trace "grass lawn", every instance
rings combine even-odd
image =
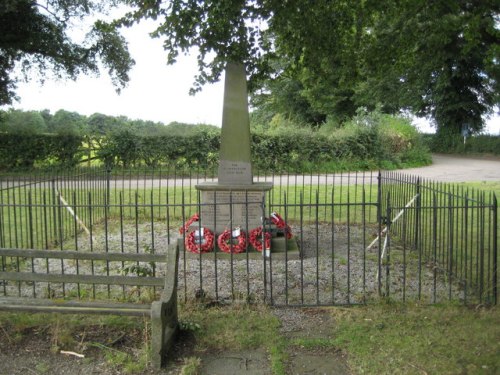
[[[477,373],[494,374],[500,372],[500,309],[471,308],[453,305],[435,305],[431,306],[411,305],[394,305],[381,303],[376,305],[359,308],[339,309],[331,309],[338,324],[334,327],[335,336],[331,344],[347,351],[349,365],[354,373],[366,373],[379,374],[383,373],[458,374],[473,374]]]
[[[347,364],[352,373],[387,374],[399,373],[404,374],[472,374],[476,373],[495,374],[500,371],[500,312],[499,308],[468,307],[450,304],[443,305],[395,304],[383,302],[361,307],[339,308],[329,308],[325,311],[332,315],[331,339],[297,338],[290,340],[279,334],[279,322],[268,308],[231,307],[223,309],[191,309],[183,311],[182,315],[187,317],[199,327],[194,331],[197,345],[196,350],[203,351],[213,349],[246,350],[264,346],[269,353],[274,374],[285,374],[288,347],[297,345],[318,350],[329,348],[342,351],[347,356]]]
[[[353,374],[477,374],[497,374],[500,370],[500,312],[499,308],[469,307],[450,304],[441,305],[397,304],[381,302],[376,304],[359,307],[335,307],[322,309],[323,313],[331,315],[330,338],[288,338],[280,333],[280,322],[269,307],[259,305],[253,306],[239,305],[224,307],[207,307],[195,305],[180,305],[180,319],[189,350],[182,353],[182,358],[177,358],[175,370],[183,374],[199,374],[203,367],[200,357],[205,353],[216,353],[229,350],[233,352],[261,349],[268,353],[269,367],[273,374],[287,374],[288,349],[299,346],[312,350],[332,349],[343,353],[347,359],[347,366]],[[92,355],[98,357],[108,366],[123,373],[143,373],[147,366],[145,358],[147,347],[144,340],[147,336],[148,324],[147,320],[132,318],[80,318],[62,319],[56,315],[2,314],[0,316],[0,331],[10,342],[12,347],[17,347],[16,342],[27,342],[23,336],[44,332],[50,345],[67,350],[86,350],[81,347],[93,349]],[[118,329],[138,339],[129,341],[126,348],[98,343],[99,337],[89,335],[88,342],[78,339],[82,332],[92,332],[97,329]]]

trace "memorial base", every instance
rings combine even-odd
[[[264,210],[265,194],[272,189],[273,183],[264,182],[240,185],[221,184],[217,183],[203,183],[196,185],[196,189],[200,191],[201,195],[201,204],[200,215],[201,225],[209,229],[218,235],[227,229],[233,229],[238,227],[246,231],[249,231],[262,225],[262,218],[265,214]]]
[[[231,254],[220,251],[216,245],[215,251],[201,254],[201,258],[205,260],[216,259],[232,259],[237,261],[247,259],[255,260],[262,259],[265,254],[267,259],[282,260],[296,260],[300,259],[301,253],[296,238],[293,237],[285,241],[285,237],[276,237],[271,240],[271,250],[270,255],[267,253],[258,252],[249,245],[248,252],[236,254]],[[191,259],[200,259],[200,254],[189,252],[185,248],[182,238],[179,238],[178,243],[181,254],[185,254],[186,258]]]

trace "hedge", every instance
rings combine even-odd
[[[0,133],[0,168],[5,169],[26,169],[33,168],[36,164],[47,165],[57,165],[67,167],[75,166],[79,161],[83,138],[79,136],[71,135],[41,134],[31,135]]]
[[[463,136],[455,134],[452,135],[448,134],[425,134],[423,137],[424,141],[428,146],[432,152],[443,153],[466,154],[487,154],[500,155],[500,136],[490,135],[476,135],[466,138],[465,143]]]
[[[253,165],[260,170],[289,171],[301,171],[327,164],[331,170],[343,165],[356,166],[361,169],[394,166],[400,167],[406,163],[414,163],[416,159],[421,164],[428,163],[430,159],[427,151],[420,146],[419,134],[404,135],[387,128],[371,126],[350,126],[328,134],[323,134],[306,129],[294,128],[283,128],[265,132],[253,132],[251,141]],[[129,130],[115,132],[99,140],[100,147],[95,157],[108,166],[118,165],[126,167],[144,165],[153,166],[176,163],[176,166],[210,168],[217,165],[220,145],[220,131],[203,129],[186,135],[171,134],[155,136],[137,135]],[[73,165],[78,161],[82,145],[82,137],[49,135],[37,136],[3,135],[1,140],[4,145],[0,154],[0,167],[5,168],[31,167],[41,164],[52,164]]]

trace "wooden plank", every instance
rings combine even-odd
[[[141,316],[149,316],[151,312],[151,304],[145,304],[122,303],[99,301],[75,301],[40,299],[33,298],[0,297],[0,310],[5,311],[15,311],[55,313],[107,314],[116,315]]]
[[[48,313],[59,313],[82,314],[96,314],[100,315],[105,314],[111,315],[142,316],[150,316],[150,310],[131,308],[121,308],[89,307],[83,307],[75,306],[71,307],[67,306],[46,306],[22,305],[24,304],[14,305],[0,304],[0,310],[5,311],[16,311]]]
[[[138,303],[122,302],[99,300],[74,300],[54,299],[23,297],[0,297],[0,309],[2,305],[14,305],[39,306],[75,307],[104,308],[140,309],[149,311],[151,304]]]
[[[0,249],[0,256],[35,258],[64,259],[87,260],[123,261],[155,262],[164,263],[166,262],[166,254],[131,253],[111,252],[104,252],[102,253],[94,252],[68,251],[52,250],[15,249],[11,248]]]
[[[154,277],[119,276],[82,275],[70,274],[46,274],[26,272],[0,272],[0,280],[23,281],[39,282],[60,283],[90,284],[109,285],[121,285],[144,286],[164,286],[165,281],[164,278]]]

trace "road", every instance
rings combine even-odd
[[[449,182],[494,181],[500,181],[500,158],[479,158],[433,154],[433,164],[425,167],[405,169],[399,172],[418,176],[435,181]]]
[[[422,178],[434,181],[449,182],[463,182],[500,181],[500,158],[479,158],[433,154],[433,165],[416,168],[403,169],[396,171],[404,174],[418,176]],[[362,183],[367,184],[371,180],[375,183],[377,176],[377,172],[367,172],[319,175],[283,175],[254,177],[254,181],[273,181],[275,186],[308,185],[324,184],[347,185]],[[117,188],[141,186],[154,187],[193,186],[199,182],[192,179],[163,179],[161,180],[134,180],[128,181],[118,180],[112,181],[112,186],[116,186]],[[206,181],[214,182],[216,180],[210,179]]]
[[[500,181],[500,157],[480,158],[434,154],[433,159],[433,164],[425,167],[403,169],[396,171],[404,174],[418,176],[425,179],[440,182],[465,182]],[[329,184],[342,185],[363,184],[376,183],[377,171],[367,172],[320,175],[282,175],[254,177],[254,181],[273,181],[275,187],[281,186]],[[195,185],[202,181],[187,178],[167,179],[121,179],[119,175],[110,181],[110,187],[120,189],[131,189],[167,187],[189,187]],[[24,180],[12,182],[0,181],[0,187],[2,188],[25,184]],[[66,181],[65,187],[79,184],[74,181]],[[36,184],[39,187],[50,187],[50,182]],[[208,179],[212,182],[216,180]]]

